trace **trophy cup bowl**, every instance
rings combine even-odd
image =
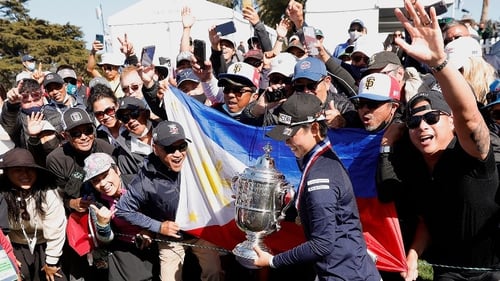
[[[274,160],[270,156],[271,147],[268,143],[264,148],[265,154],[258,158],[256,165],[251,167],[246,168],[244,172],[233,178],[233,187],[236,191],[235,210],[235,220],[237,225],[246,235],[246,240],[240,243],[233,249],[233,253],[240,264],[248,268],[254,269],[257,268],[252,262],[258,257],[253,248],[257,244],[262,250],[270,252],[263,242],[264,237],[280,229],[280,221],[284,218],[284,214],[292,202],[286,202],[286,198],[293,197],[294,190],[292,186],[285,181],[285,176],[275,169]]]

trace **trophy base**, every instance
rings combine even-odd
[[[240,243],[234,248],[232,252],[235,256],[235,259],[243,266],[250,269],[258,269],[261,268],[255,265],[254,266],[254,261],[258,258],[257,254],[253,249],[253,245],[255,244],[247,240],[241,243]],[[260,248],[264,251],[269,252],[269,251],[266,246],[261,243],[258,243]]]

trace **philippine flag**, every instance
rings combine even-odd
[[[170,120],[178,122],[184,127],[186,136],[193,141],[188,150],[188,157],[182,172],[181,196],[176,221],[182,229],[226,249],[231,250],[245,239],[245,234],[235,224],[234,192],[231,187],[232,179],[250,166],[254,165],[257,158],[264,154],[263,148],[267,143],[272,146],[271,155],[274,159],[278,170],[285,175],[286,180],[297,188],[300,177],[300,172],[297,167],[295,157],[284,143],[275,141],[265,136],[266,131],[270,128],[247,126],[191,98],[174,87],[164,94],[165,107]],[[375,185],[375,170],[381,135],[370,135],[361,130],[351,129],[330,131],[330,139],[336,151],[350,173],[357,199],[365,237],[369,251],[377,256],[377,267],[382,270],[401,272],[407,269],[399,225],[393,204],[382,204],[377,201]],[[292,222],[281,222],[282,229],[265,237],[265,244],[275,253],[282,252],[299,244],[305,240],[301,227]]]

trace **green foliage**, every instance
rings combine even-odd
[[[63,25],[59,24],[52,24],[43,19],[29,18],[28,11],[23,5],[27,0],[21,1],[7,0],[0,2],[0,84],[7,88],[11,87],[15,81],[15,77],[22,69],[21,60],[21,56],[28,53],[35,57],[42,66],[42,70],[47,71],[54,71],[60,64],[68,64],[73,66],[78,74],[85,74],[85,69],[88,56],[88,52],[85,48],[85,43],[83,40],[83,33],[80,27],[67,23]]]
[[[433,280],[433,271],[432,266],[425,261],[423,260],[419,260],[418,263],[418,267],[419,277],[424,281],[428,280],[429,281]]]

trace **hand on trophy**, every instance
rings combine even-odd
[[[160,232],[163,235],[170,236],[176,238],[181,238],[181,236],[179,234],[180,229],[179,225],[172,221],[165,221],[161,223]]]
[[[254,260],[254,265],[260,267],[265,267],[270,266],[270,261],[273,256],[269,253],[264,251],[257,245],[253,247],[253,249],[257,254],[257,259]]]

